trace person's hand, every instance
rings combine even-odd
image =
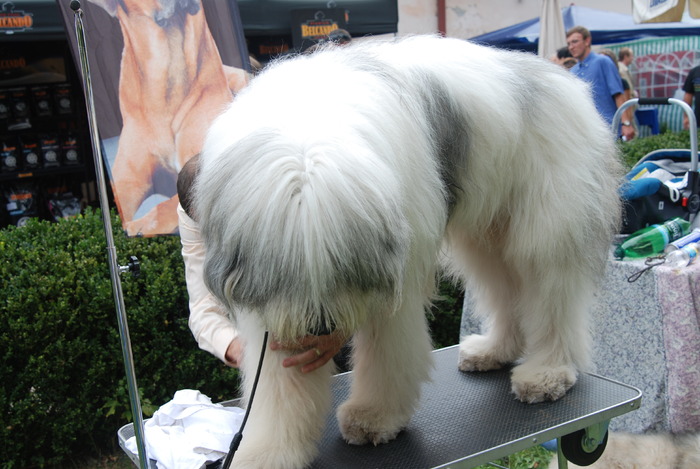
[[[625,141],[628,141],[633,140],[636,134],[635,130],[633,126],[627,126],[623,125],[621,128],[621,132],[623,137],[624,137]]]
[[[688,130],[689,128],[689,119],[687,115],[685,113],[683,116],[683,128],[684,130]]]
[[[237,337],[232,340],[227,349],[225,353],[226,365],[236,368],[239,368],[242,361],[243,355],[243,345],[241,340]]]
[[[286,368],[299,366],[302,373],[309,373],[323,366],[336,355],[347,341],[347,339],[336,331],[328,335],[314,336],[316,335],[309,335],[293,343],[285,344],[275,341],[270,342],[270,349],[275,350],[302,351],[284,359],[282,365]]]

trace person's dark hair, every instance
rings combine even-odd
[[[561,59],[573,57],[567,46],[565,46],[560,48],[557,51],[557,59],[561,60]]]
[[[623,47],[619,50],[618,55],[618,59],[619,61],[623,61],[626,57],[631,56],[633,53],[630,47]]]
[[[186,213],[195,221],[196,217],[194,213],[193,189],[193,185],[199,172],[199,153],[188,160],[178,174],[177,183],[177,190],[180,203]]]

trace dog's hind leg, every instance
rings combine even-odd
[[[576,382],[577,371],[587,364],[589,343],[586,322],[588,304],[592,294],[594,276],[586,263],[571,261],[565,254],[580,251],[576,244],[581,242],[555,233],[554,228],[543,232],[541,223],[533,223],[535,228],[530,229],[522,223],[514,223],[519,229],[515,232],[505,228],[485,242],[474,245],[464,242],[454,248],[455,255],[466,267],[465,272],[472,272],[470,282],[475,300],[476,314],[484,319],[485,334],[467,336],[460,344],[460,370],[493,370],[507,363],[517,363],[512,372],[512,391],[523,402],[536,402],[559,399]],[[555,253],[550,246],[562,246]]]
[[[281,363],[291,352],[271,350],[268,344],[258,385],[240,446],[234,457],[232,467],[250,469],[300,469],[307,466],[317,454],[317,445],[331,404],[330,381],[335,368],[332,361],[310,373],[302,374],[299,368],[284,368]],[[257,317],[247,314],[237,316],[237,325],[245,343],[242,371],[245,398],[249,399],[262,345],[264,330]]]
[[[587,321],[588,311],[594,292],[594,280],[584,263],[567,258],[568,254],[576,251],[573,246],[546,256],[524,256],[512,259],[513,268],[521,272],[522,286],[519,291],[519,324],[525,339],[525,348],[522,362],[512,370],[512,390],[520,400],[531,403],[561,398],[576,381],[578,370],[585,369],[589,364],[590,339]],[[554,245],[553,241],[547,245]]]
[[[505,265],[493,257],[483,255],[483,261],[477,271],[480,278],[471,283],[472,288],[471,293],[475,309],[475,314],[482,319],[482,334],[473,334],[465,337],[460,341],[459,369],[463,371],[485,371],[497,369],[518,359],[522,353],[523,345],[522,335],[516,318],[517,310],[514,301],[516,286]],[[484,265],[488,261],[488,268]]]
[[[429,373],[432,366],[431,343],[425,316],[424,301],[420,294],[412,294],[404,298],[402,306],[393,315],[375,314],[353,338],[353,379],[350,398],[338,408],[337,415],[341,431],[345,439],[352,444],[371,443],[375,445],[392,440],[408,423],[415,410],[420,394],[421,383],[429,380]]]
[[[508,264],[502,259],[498,249],[482,243],[478,245],[463,239],[458,245],[452,244],[450,262],[457,275],[465,277],[474,307],[473,314],[482,321],[480,334],[472,334],[461,339],[458,367],[463,371],[485,371],[499,368],[516,360],[521,356],[524,345],[518,322],[516,318],[517,308],[515,301],[518,282]],[[452,240],[457,239],[457,235],[452,235]]]
[[[587,297],[592,295],[591,288],[584,279],[580,279],[570,272],[553,270],[546,279],[540,278],[539,282],[531,282],[523,290],[521,317],[520,324],[526,339],[526,348],[523,362],[512,370],[512,389],[519,399],[526,402],[536,402],[559,399],[576,382],[578,369],[584,367],[587,361],[589,337],[586,321]]]

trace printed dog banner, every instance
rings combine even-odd
[[[129,236],[151,236],[178,233],[176,178],[179,171],[188,159],[199,153],[209,125],[248,81],[249,61],[237,5],[234,0],[82,0],[84,22],[100,143],[123,228]],[[58,0],[76,63],[79,63],[73,13],[68,0]]]
[[[633,16],[635,23],[664,22],[677,22],[681,21],[685,10],[686,0],[633,0]],[[700,0],[687,0],[690,15],[694,18],[700,18]]]

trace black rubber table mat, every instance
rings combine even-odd
[[[535,404],[524,404],[516,400],[510,389],[510,370],[466,373],[457,370],[458,345],[435,351],[435,368],[432,373],[432,381],[423,386],[419,407],[406,429],[399,434],[395,440],[383,445],[356,446],[347,444],[342,438],[335,417],[335,410],[349,395],[351,372],[336,376],[333,381],[333,409],[328,418],[323,438],[319,445],[320,455],[310,467],[314,469],[376,469],[471,468],[610,419],[638,408],[641,402],[641,393],[635,388],[593,374],[582,374],[574,387],[559,401]],[[135,465],[139,465],[137,456],[126,450],[124,442],[134,435],[133,424],[127,424],[118,431],[119,443]],[[221,403],[225,405],[238,405],[238,399]],[[149,461],[149,468],[155,468],[155,461]],[[207,467],[212,469],[219,466],[215,463]]]
[[[637,389],[596,375],[582,374],[573,388],[559,401],[534,404],[525,404],[518,401],[510,391],[510,370],[466,373],[458,370],[458,345],[435,351],[435,365],[431,382],[424,385],[419,407],[406,429],[393,441],[383,445],[352,446],[343,441],[335,416],[335,408],[348,397],[351,373],[336,376],[333,384],[334,410],[329,416],[320,447],[320,454],[311,467],[317,469],[361,468],[368,469],[459,467],[467,469],[610,419],[640,407],[641,394]]]

